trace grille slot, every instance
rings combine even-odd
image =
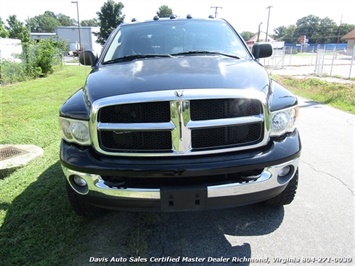
[[[147,152],[151,151],[155,152],[160,151],[171,151],[172,147],[171,140],[171,132],[166,131],[152,132],[125,132],[103,131],[98,135],[100,135],[101,143],[105,150],[116,151],[136,152]]]
[[[243,117],[248,116],[257,115],[262,113],[262,109],[261,104],[259,101],[251,99],[210,99],[208,100],[194,100],[190,102],[191,110],[191,120],[207,120],[228,118]]]
[[[192,141],[192,148],[197,149],[218,148],[232,146],[244,145],[256,143],[262,138],[262,123],[256,123],[250,124],[226,127],[212,128],[193,130],[191,135]]]
[[[169,102],[150,102],[146,103],[139,103],[127,104],[108,106],[100,109],[98,117],[100,122],[107,123],[134,123],[157,122],[166,122],[170,121],[170,111]]]

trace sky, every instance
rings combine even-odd
[[[176,15],[183,17],[190,13],[193,17],[207,17],[216,11],[212,6],[218,6],[218,18],[224,18],[231,23],[238,32],[249,31],[256,33],[261,22],[261,32],[267,32],[268,10],[270,5],[269,33],[273,33],[273,28],[295,24],[298,19],[311,14],[322,18],[329,17],[339,25],[341,20],[344,23],[355,24],[355,0],[243,0],[120,0],[114,0],[124,4],[123,12],[127,23],[133,18],[141,21],[153,18],[160,6],[165,5],[170,7]],[[0,0],[0,17],[5,21],[11,15],[15,14],[20,21],[25,22],[26,19],[42,14],[46,11],[51,11],[56,14],[61,13],[77,20],[77,13],[76,4],[71,2],[71,0]],[[96,12],[100,11],[101,7],[106,0],[78,0],[79,12],[79,16],[80,20],[97,18]]]

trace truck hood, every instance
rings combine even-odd
[[[211,88],[256,89],[268,95],[270,79],[265,69],[255,61],[249,60],[236,59],[222,56],[183,56],[184,57],[138,59],[128,62],[124,62],[107,65],[102,65],[95,67],[89,75],[84,89],[87,100],[91,103],[99,99],[107,97],[140,92],[167,90],[181,90]]]

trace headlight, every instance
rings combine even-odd
[[[83,145],[89,145],[91,144],[90,137],[89,125],[88,121],[84,121],[71,119],[60,117],[59,118],[59,122],[61,129],[63,139],[64,139],[69,142],[74,142]]]
[[[285,134],[285,133],[294,131],[296,127],[296,122],[298,115],[299,110],[298,105],[293,107],[276,111],[271,113],[271,136],[279,136]]]

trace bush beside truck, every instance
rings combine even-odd
[[[32,41],[26,42],[22,42],[22,53],[13,55],[13,59],[2,59],[0,66],[0,80],[1,84],[10,84],[40,77],[44,77],[54,72],[54,67],[61,66],[63,54],[67,53],[67,44],[63,41],[58,41],[51,39],[46,40],[42,39],[38,42]]]

